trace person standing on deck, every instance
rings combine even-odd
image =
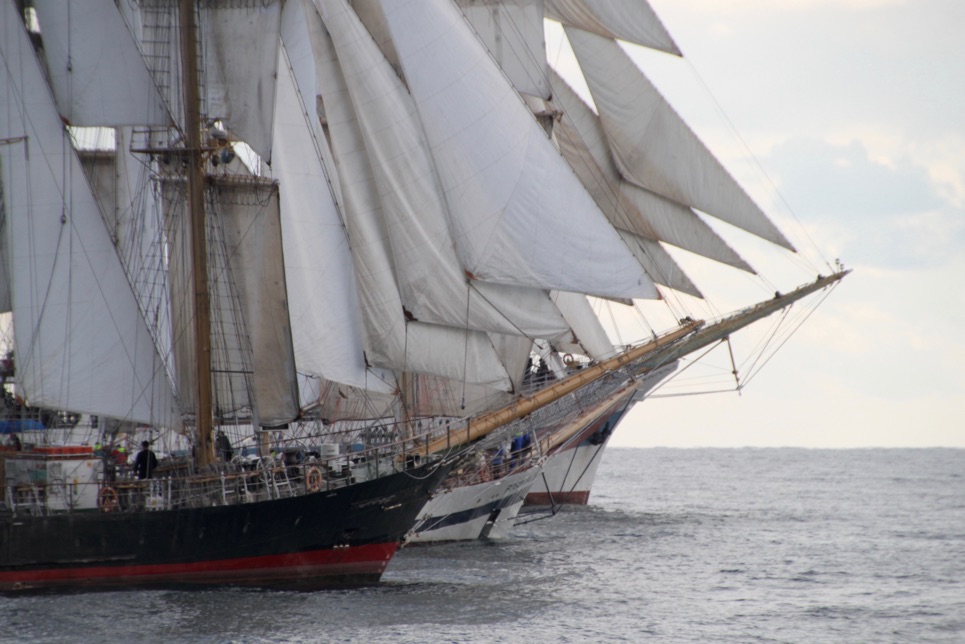
[[[141,445],[142,449],[137,453],[134,463],[134,471],[138,479],[147,479],[151,478],[158,465],[158,461],[156,456],[150,448],[150,443],[144,440]]]

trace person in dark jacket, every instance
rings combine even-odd
[[[150,448],[150,443],[144,440],[141,445],[142,449],[137,453],[134,463],[134,471],[137,478],[142,480],[151,478],[158,465],[158,460],[155,454]]]

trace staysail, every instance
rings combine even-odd
[[[407,311],[417,320],[496,333],[552,338],[568,330],[565,322],[542,290],[467,280],[465,268],[460,263],[450,232],[446,204],[438,189],[439,180],[419,122],[416,107],[401,81],[344,1],[325,0],[321,4],[343,72],[366,151],[370,158],[403,303]]]
[[[488,281],[617,297],[656,298],[656,289],[603,216],[466,23],[465,18],[450,1],[436,0],[430,2],[392,1],[382,5],[437,168],[452,219],[453,234],[462,263],[474,277]],[[528,241],[538,236],[542,243],[532,244]],[[580,256],[582,262],[572,262],[571,256]]]
[[[313,43],[323,103],[343,201],[343,217],[347,228],[358,287],[367,360],[371,364],[399,371],[412,371],[485,384],[508,390],[511,386],[505,370],[500,363],[485,333],[405,319],[403,303],[375,175],[334,46],[323,29],[313,33]]]
[[[5,253],[10,261],[19,386],[32,404],[104,415],[141,422],[168,423],[176,421],[174,396],[164,368],[101,216],[83,170],[62,123],[24,27],[11,2],[0,7],[0,49],[4,62],[4,85],[11,88],[10,100],[0,101],[0,157],[8,229]]]
[[[578,29],[567,27],[565,31],[580,64],[598,110],[615,164],[626,179],[653,192],[706,213],[790,250],[792,246],[703,144],[615,41]]]
[[[544,14],[544,0],[501,0],[497,2],[478,2],[474,0],[455,0],[471,26],[516,89],[521,93],[548,99],[551,95],[547,74],[547,64],[543,22]]]
[[[749,272],[753,272],[749,265],[715,232],[688,207],[635,185],[621,176],[614,162],[601,120],[554,70],[551,75],[555,101],[564,112],[554,130],[561,152],[574,169],[612,224],[618,228],[652,240],[661,241]]]
[[[332,186],[322,161],[323,147],[328,145],[319,132],[318,119],[315,109],[314,63],[301,5],[297,3],[287,3],[282,19],[284,46],[279,55],[274,131],[273,174],[280,182],[281,212],[290,319],[297,367],[301,372],[356,387],[389,393],[394,389],[368,373],[365,363],[359,304],[349,244],[331,192]],[[304,91],[295,82],[295,72],[300,69]]]
[[[646,0],[636,0],[632,2],[625,0],[545,0],[547,18],[609,38],[618,39],[677,55],[681,53],[658,17]]]

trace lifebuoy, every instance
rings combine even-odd
[[[306,486],[309,492],[318,492],[322,486],[323,478],[321,470],[316,466],[310,466],[306,473]]]
[[[564,365],[569,366],[571,366],[574,362],[574,358],[572,354],[567,353],[563,357],[563,361]]]
[[[98,491],[97,505],[102,512],[112,512],[116,510],[118,506],[118,500],[117,493],[112,487],[103,487]]]

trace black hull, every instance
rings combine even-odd
[[[432,492],[448,474],[449,466],[423,467],[330,491],[254,503],[150,512],[116,513],[82,512],[41,516],[3,514],[0,520],[0,591],[7,592],[37,589],[76,589],[227,584],[308,589],[376,583]]]

